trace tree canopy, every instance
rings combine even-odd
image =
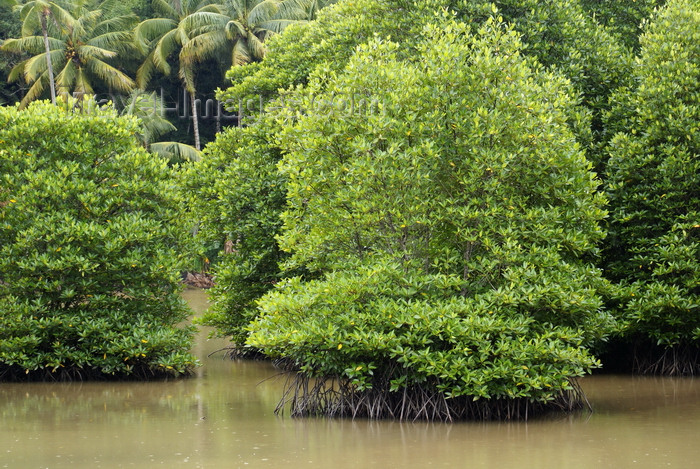
[[[178,326],[188,311],[179,296],[179,274],[187,244],[186,230],[179,222],[177,193],[173,184],[173,173],[162,160],[146,152],[134,136],[138,128],[134,118],[116,116],[114,111],[91,107],[89,101],[82,104],[82,113],[75,113],[75,103],[59,100],[60,107],[39,101],[20,111],[17,107],[0,107],[0,305],[0,379],[67,379],[170,376],[189,373],[196,361],[190,352],[192,329]]]
[[[133,15],[104,17],[101,9],[91,10],[80,5],[67,9],[55,3],[37,0],[23,6],[21,16],[23,21],[21,38],[5,40],[2,50],[18,53],[25,52],[32,56],[14,66],[9,75],[9,81],[24,79],[31,87],[20,103],[25,107],[30,101],[40,98],[48,82],[52,91],[52,99],[58,94],[77,97],[94,94],[95,81],[100,81],[106,88],[127,92],[134,87],[134,80],[108,62],[120,52],[131,47],[130,27],[137,18]],[[41,30],[42,35],[35,35],[37,30]],[[50,15],[55,21],[48,21]]]
[[[658,360],[658,356],[639,358],[642,369],[679,374],[699,373],[696,354],[700,337],[700,128],[700,8],[698,0],[672,0],[654,16],[640,40],[641,52],[635,67],[636,87],[620,90],[614,97],[615,109],[610,113],[608,127],[619,130],[608,146],[610,156],[607,173],[611,215],[610,238],[606,251],[607,271],[610,277],[624,285],[620,310],[626,339],[652,351],[656,345],[667,352],[667,360]]]
[[[278,114],[287,123],[277,141],[285,153],[279,167],[287,179],[287,203],[279,243],[290,252],[289,267],[303,266],[321,275],[316,281],[296,277],[283,282],[259,301],[261,316],[251,325],[248,343],[270,355],[289,360],[301,369],[300,379],[320,377],[314,392],[295,397],[293,413],[447,419],[458,417],[520,417],[553,404],[577,403],[574,380],[596,364],[584,347],[604,334],[609,323],[599,292],[606,285],[592,261],[603,232],[599,224],[604,215],[603,202],[589,164],[567,125],[568,109],[575,104],[569,84],[521,55],[522,44],[513,30],[492,19],[473,35],[466,24],[450,22],[426,26],[415,56],[401,59],[398,44],[376,39],[359,48],[344,70],[332,75],[312,74],[308,87],[296,95],[298,105]],[[468,404],[483,399],[522,401],[519,410]],[[323,387],[329,377],[342,383],[334,398],[333,384]]]

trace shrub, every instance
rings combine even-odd
[[[343,71],[357,47],[378,37],[389,38],[400,45],[395,52],[398,59],[409,59],[417,55],[419,46],[425,39],[425,25],[449,10],[466,20],[473,32],[496,11],[521,34],[525,43],[521,53],[534,57],[548,67],[571,78],[576,93],[582,94],[589,110],[571,105],[566,108],[567,120],[580,144],[588,150],[597,148],[591,126],[590,109],[595,116],[593,131],[600,131],[598,115],[607,107],[607,95],[629,80],[630,54],[607,31],[596,24],[575,0],[543,3],[531,0],[508,0],[495,3],[472,0],[424,0],[417,2],[398,0],[341,1],[322,10],[317,20],[303,25],[291,26],[268,42],[268,52],[263,62],[232,68],[228,73],[233,85],[220,93],[219,98],[242,110],[248,125],[259,128],[255,132],[261,144],[238,143],[238,130],[230,131],[230,135],[220,136],[221,143],[213,147],[198,170],[209,175],[190,174],[196,181],[194,191],[203,190],[202,205],[195,196],[194,205],[200,205],[200,231],[220,244],[226,239],[253,239],[264,242],[252,250],[242,245],[218,271],[218,287],[212,294],[215,313],[206,317],[205,321],[236,337],[236,342],[246,335],[237,328],[256,315],[247,306],[276,279],[283,276],[273,262],[259,262],[262,258],[282,260],[274,238],[279,232],[279,225],[271,214],[281,212],[280,196],[284,198],[286,179],[276,175],[274,166],[282,151],[274,137],[286,126],[285,110],[294,109],[298,96],[312,77],[332,76]],[[256,186],[267,187],[266,178],[279,183],[273,198],[266,190],[258,192]],[[246,208],[251,205],[264,212],[265,223],[251,222],[256,216]],[[316,79],[314,93],[324,92],[328,80]],[[215,183],[218,171],[213,168],[226,168],[222,184]],[[261,103],[272,118],[258,119]],[[589,156],[597,163],[601,158],[591,152]],[[255,273],[251,270],[243,265],[255,266]],[[259,279],[267,286],[261,289]]]
[[[271,288],[283,276],[278,264],[287,256],[279,249],[275,238],[281,227],[280,213],[285,203],[286,178],[277,172],[277,164],[281,156],[278,148],[271,143],[275,135],[267,135],[270,127],[261,122],[257,125],[244,128],[231,128],[218,135],[216,140],[205,148],[201,161],[192,164],[184,175],[183,186],[187,194],[197,194],[189,198],[188,209],[193,222],[198,226],[197,237],[201,244],[222,246],[217,262],[213,267],[216,282],[210,293],[215,300],[207,313],[197,321],[216,327],[219,335],[230,336],[240,353],[247,337],[246,327],[257,314],[255,301]]]
[[[233,85],[219,94],[219,99],[244,110],[243,114],[256,114],[262,101],[265,105],[278,96],[279,90],[307,83],[310,75],[315,72],[328,74],[342,70],[358,45],[365,44],[376,36],[402,44],[398,54],[407,58],[414,54],[423,36],[423,27],[446,10],[472,27],[472,33],[496,12],[520,33],[525,44],[522,53],[532,56],[552,70],[557,70],[572,81],[591,117],[586,117],[582,110],[572,110],[569,119],[579,141],[590,151],[598,151],[596,143],[602,138],[600,114],[607,110],[608,97],[613,90],[629,84],[632,56],[615,35],[595,22],[577,0],[559,0],[555,2],[542,2],[538,0],[424,0],[416,2],[401,0],[361,0],[357,1],[341,1],[320,11],[316,22],[291,27],[268,42],[269,51],[263,62],[241,67],[233,67],[226,75]]]
[[[623,43],[629,48],[637,51],[639,47],[639,37],[642,32],[641,26],[651,15],[656,7],[660,6],[666,1],[662,0],[581,0],[582,5],[596,21],[604,25],[620,37]]]
[[[700,332],[700,164],[699,157],[700,121],[700,4],[697,0],[672,0],[656,14],[641,40],[641,53],[635,68],[636,88],[624,90],[615,95],[615,109],[609,118],[611,127],[622,129],[609,144],[608,191],[611,205],[610,236],[606,250],[607,274],[623,286],[619,313],[624,325],[623,337],[643,348],[659,347],[658,353],[638,358],[637,370],[666,373],[697,373]]]
[[[181,258],[177,250],[183,247],[183,226],[178,221],[179,202],[173,182],[173,173],[162,160],[145,152],[136,142],[136,121],[84,103],[83,112],[42,102],[20,111],[15,107],[0,108],[0,261],[0,338],[0,377],[7,379],[48,379],[107,377],[148,377],[187,374],[196,361],[189,353],[192,329],[177,326],[186,316],[186,307],[178,295]]]
[[[289,279],[259,301],[261,316],[251,325],[249,343],[271,356],[287,359],[302,372],[288,390],[294,413],[409,418],[521,418],[557,405],[568,409],[580,404],[574,381],[597,363],[584,348],[607,333],[610,320],[601,310],[599,290],[606,285],[592,263],[603,233],[598,223],[605,214],[596,181],[566,122],[575,101],[569,83],[522,56],[518,34],[491,20],[473,36],[466,25],[451,22],[426,28],[418,53],[411,60],[401,59],[398,44],[377,39],[360,48],[343,72],[334,75],[314,74],[307,88],[296,95],[300,107],[278,117],[288,123],[278,138],[285,155],[279,167],[288,180],[280,247],[291,252],[287,267],[304,267],[321,276],[317,280]],[[347,104],[350,97],[377,99],[376,107],[352,108]]]

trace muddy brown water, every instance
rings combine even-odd
[[[24,469],[173,468],[229,469],[234,468],[469,468],[565,469],[570,468],[700,468],[700,380],[602,376],[586,377],[582,383],[595,412],[525,423],[463,423],[443,424],[283,418],[273,414],[283,383],[269,363],[224,360],[220,354],[206,355],[226,345],[221,339],[208,339],[205,331],[200,333],[194,350],[204,364],[193,379],[151,383],[68,383],[0,384],[0,468]],[[188,290],[183,294],[197,312],[206,309],[206,295],[199,290]]]

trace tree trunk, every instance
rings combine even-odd
[[[216,114],[215,119],[216,117],[216,132],[217,134],[221,132],[221,115],[222,107],[221,102],[217,99],[216,101],[217,105]]]
[[[190,93],[191,97],[192,113],[193,122],[193,126],[195,141],[195,147],[198,151],[201,150],[200,145],[199,129],[198,124],[197,104],[195,96],[194,90]]]
[[[49,10],[43,10],[40,16],[42,32],[45,48],[46,54],[47,70],[49,77],[51,97],[52,104],[56,105],[56,95],[54,77],[50,52],[48,37],[47,17],[49,14]]]

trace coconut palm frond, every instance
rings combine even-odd
[[[33,82],[26,94],[20,103],[20,108],[23,109],[32,101],[41,98],[44,91],[48,82],[48,77],[46,73]]]
[[[155,113],[152,113],[153,117],[148,120],[142,117],[141,119],[144,127],[144,138],[145,142],[150,142],[160,136],[169,132],[176,130],[176,128],[171,122]]]
[[[31,83],[41,75],[47,71],[46,53],[41,53],[30,58],[25,62],[24,78],[27,83]],[[50,52],[51,60],[56,68],[60,68],[65,60],[65,55],[63,50],[54,50]]]
[[[153,140],[161,135],[176,129],[176,127],[164,117],[163,106],[161,99],[157,96],[156,92],[146,92],[140,89],[136,89],[131,92],[121,113],[136,116],[140,120],[142,129],[141,136],[141,140],[142,144],[147,145]]]
[[[76,81],[73,90],[73,96],[80,97],[90,94],[95,94],[90,83],[90,77],[86,74],[86,70],[83,68],[78,68],[77,72]]]
[[[41,36],[28,36],[15,39],[8,39],[0,46],[0,50],[18,54],[21,53],[30,53],[32,54],[45,52],[45,47],[44,38]],[[50,37],[48,39],[50,50],[62,49],[65,45],[63,41]]]
[[[313,8],[313,1],[307,0],[284,0],[279,2],[277,12],[274,18],[277,19],[308,20],[310,12]]]
[[[20,79],[24,76],[24,71],[26,63],[29,60],[25,60],[16,64],[10,71],[8,75],[8,83],[12,83]]]
[[[274,0],[266,0],[259,3],[249,11],[246,16],[248,25],[256,25],[262,22],[273,18],[277,15],[281,2]]]
[[[308,11],[308,21],[312,21],[316,19],[319,10],[320,10],[328,4],[332,3],[334,2],[326,2],[315,0],[311,0],[310,5]]]
[[[102,15],[102,10],[94,10],[92,11],[86,11],[77,18],[74,24],[71,29],[71,33],[79,36],[83,36],[89,31],[94,31],[95,26]]]
[[[174,161],[180,160],[199,161],[201,158],[201,152],[192,146],[177,142],[156,142],[149,145],[149,150],[154,153],[164,158]]]
[[[197,11],[215,13],[226,15],[226,13],[227,9],[222,5],[218,4],[210,4],[202,7],[195,11]]]
[[[212,7],[212,6],[218,9],[222,9],[223,7],[222,2],[218,2],[215,0],[182,0],[186,6],[187,13],[190,13]]]
[[[190,94],[194,94],[196,90],[195,81],[195,76],[193,67],[181,63],[178,73],[179,78],[181,79],[186,89]]]
[[[110,32],[114,32],[131,30],[138,21],[138,16],[134,14],[130,14],[126,15],[122,15],[110,18],[106,18],[96,25],[95,30],[97,33],[102,34]]]
[[[185,31],[191,31],[210,25],[224,26],[229,20],[228,16],[217,12],[201,11],[193,13],[182,19],[181,24]]]
[[[177,27],[177,21],[169,18],[153,18],[140,22],[134,29],[133,33],[134,41],[141,52],[146,53],[151,47],[153,40],[161,37],[166,33]]]
[[[181,23],[175,31],[176,31],[177,37],[180,45],[183,45],[187,43],[190,39],[191,35],[190,33]]]
[[[16,54],[20,54],[24,52],[31,52],[37,50],[44,50],[44,44],[42,36],[30,36],[28,37],[6,39],[0,46],[0,50]]]
[[[54,2],[43,0],[32,0],[25,3],[19,8],[20,18],[22,22],[20,33],[23,37],[33,35],[41,30],[42,17],[45,19],[47,28],[51,28],[51,33],[58,35],[65,33],[75,22],[75,18],[64,8]]]
[[[196,62],[201,62],[215,55],[216,52],[220,50],[228,44],[228,40],[225,33],[221,30],[217,30],[201,34],[196,36],[181,48],[180,59],[188,64]]]
[[[132,42],[132,31],[112,31],[90,38],[87,42],[88,45],[111,50],[115,52],[125,50]]]
[[[246,37],[247,31],[244,25],[239,21],[235,20],[231,20],[226,24],[225,29],[228,39],[235,40],[240,37]]]
[[[170,75],[170,66],[168,62],[168,59],[173,52],[181,45],[180,41],[180,37],[178,29],[173,29],[167,33],[158,41],[154,50],[152,58],[154,65],[166,75]]]
[[[74,61],[68,60],[62,70],[58,74],[55,79],[56,83],[56,87],[59,89],[72,90],[77,79],[78,75],[78,70],[76,66]]]
[[[238,66],[245,65],[251,62],[252,58],[249,50],[247,46],[246,39],[242,38],[237,41],[236,42],[233,48],[232,55],[232,64]]]
[[[29,2],[19,6],[19,18],[22,23],[20,33],[23,37],[32,35],[41,31],[40,10],[36,9],[35,8],[34,2]]]
[[[175,7],[165,0],[153,0],[152,5],[153,9],[159,14],[161,15],[161,18],[167,18],[175,20],[179,18],[182,12],[181,11],[177,11]]]
[[[138,88],[144,89],[150,81],[153,75],[156,73],[157,69],[155,64],[153,58],[154,51],[152,50],[148,55],[141,65],[137,70],[135,80]]]
[[[228,0],[224,3],[226,10],[226,14],[233,18],[240,18],[244,17],[248,9],[252,8],[257,5],[258,1],[254,4],[251,2],[250,8],[246,8],[246,0]]]
[[[265,56],[266,49],[263,43],[256,35],[251,32],[246,37],[247,46],[250,52],[251,57],[255,59],[260,60]]]
[[[80,58],[81,62],[86,63],[92,59],[107,59],[116,57],[118,54],[114,51],[95,46],[93,45],[86,44],[79,46],[77,51]]]
[[[59,32],[59,35],[74,30],[78,20],[69,10],[54,2],[50,2],[51,7],[50,8],[51,23],[56,27],[56,31]]]
[[[92,58],[87,64],[87,68],[91,73],[99,78],[111,88],[121,91],[131,91],[136,85],[134,80],[124,73],[112,66],[96,58]]]

